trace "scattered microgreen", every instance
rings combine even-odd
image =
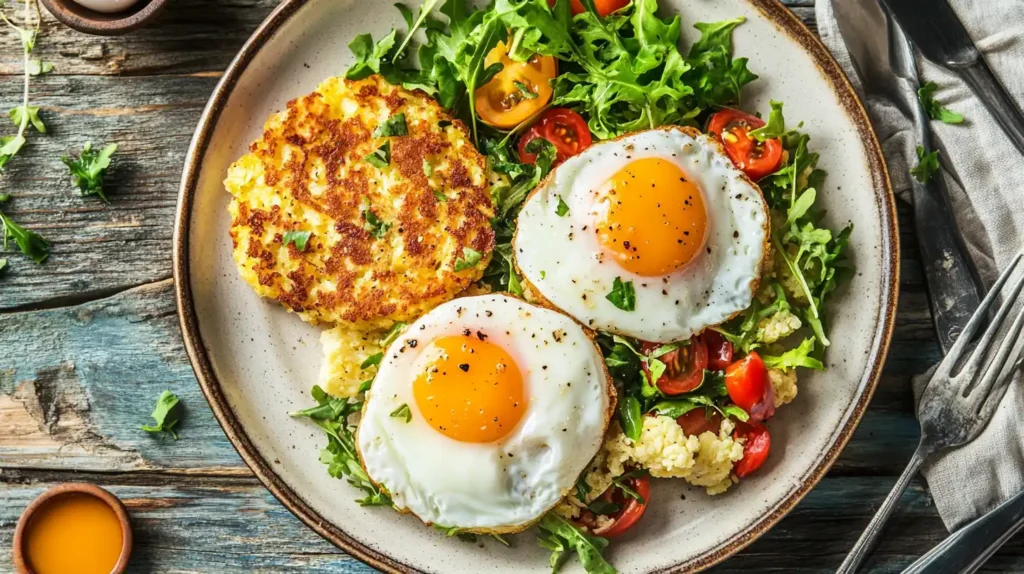
[[[153,412],[151,416],[155,420],[155,425],[142,425],[140,429],[152,433],[168,432],[176,441],[179,438],[174,429],[180,421],[181,408],[179,399],[176,395],[165,389],[158,398]]]
[[[365,160],[379,169],[383,169],[390,165],[390,141],[386,141],[376,150],[365,157]]]
[[[612,303],[616,307],[625,311],[633,311],[635,308],[635,293],[632,281],[627,281],[623,282],[620,277],[616,277],[613,283],[612,290],[606,295],[606,299]]]
[[[931,119],[939,121],[948,124],[958,124],[963,123],[965,119],[963,115],[946,108],[934,99],[934,94],[939,87],[933,82],[927,82],[919,88],[917,93],[921,103]]]
[[[442,191],[438,190],[434,190],[433,193],[438,202],[444,203],[448,201],[449,199]]]
[[[364,370],[369,368],[373,366],[379,365],[383,358],[384,354],[383,352],[379,352],[369,356],[361,363],[360,368]]]
[[[7,250],[9,240],[13,240],[23,254],[40,264],[46,261],[50,254],[50,243],[40,235],[21,226],[0,211],[0,222],[3,226],[4,230],[3,249]]]
[[[308,242],[312,234],[310,231],[288,231],[283,234],[283,246],[287,247],[290,243],[295,245],[299,252],[303,252],[306,250]]]
[[[19,106],[9,111],[9,116],[13,123],[18,126],[23,122],[25,113],[27,113],[29,122],[39,133],[46,133],[46,126],[39,117],[39,107],[35,106]]]
[[[558,198],[558,203],[556,209],[556,214],[560,217],[564,217],[569,211],[569,207],[560,195]]]
[[[923,146],[917,146],[916,151],[918,159],[918,165],[910,170],[911,175],[918,181],[922,183],[926,183],[931,180],[934,175],[940,171],[939,154],[939,150],[934,150],[926,154]]]
[[[404,136],[408,134],[406,118],[404,113],[398,113],[391,116],[377,127],[373,133],[373,137],[381,137]]]
[[[514,85],[524,99],[534,99],[538,98],[538,94],[532,91],[528,85],[522,82],[518,81],[514,81]]]
[[[17,130],[14,135],[0,136],[0,171],[22,148],[26,142],[26,130],[30,122],[39,132],[45,132],[45,126],[38,116],[38,107],[30,106],[30,91],[31,77],[47,68],[52,69],[52,65],[46,66],[31,58],[31,54],[35,47],[41,24],[41,15],[37,0],[24,0],[24,7],[19,26],[0,8],[0,18],[13,30],[20,40],[23,56],[23,75],[22,102],[19,106],[10,111],[11,118],[16,119]]]
[[[572,553],[576,553],[585,571],[589,574],[615,574],[616,570],[603,558],[602,554],[608,543],[607,539],[587,534],[565,519],[553,512],[547,512],[538,523],[538,541],[541,546],[551,551],[550,564],[553,570],[557,572]]]
[[[390,418],[395,418],[404,419],[404,423],[409,423],[412,418],[411,410],[408,404],[402,404],[389,414]]]
[[[425,157],[423,160],[423,171],[425,176],[429,178],[433,175],[434,171],[433,165]]]
[[[91,142],[87,142],[83,147],[78,159],[68,156],[62,156],[62,160],[68,167],[82,196],[97,195],[106,203],[107,199],[104,189],[104,179],[111,162],[111,158],[117,149],[117,144],[110,144],[97,151],[92,150]]]
[[[378,239],[382,239],[390,228],[391,224],[387,223],[380,219],[377,215],[370,207],[368,199],[364,197],[361,203],[360,210],[364,220],[363,227],[372,236]]]
[[[750,131],[749,135],[762,142],[768,139],[779,138],[783,137],[786,133],[784,118],[782,111],[783,106],[782,102],[772,100],[770,102],[771,110],[769,116],[769,120],[761,127]]]

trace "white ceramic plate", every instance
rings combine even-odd
[[[202,117],[187,159],[178,207],[174,245],[176,289],[186,345],[199,380],[218,419],[246,462],[281,502],[321,535],[368,563],[387,571],[460,572],[523,572],[525,564],[546,572],[547,556],[529,533],[513,537],[513,548],[462,543],[424,527],[414,518],[380,508],[361,508],[352,501],[358,494],[343,481],[330,478],[316,456],[325,441],[318,429],[286,413],[310,405],[309,388],[316,379],[320,361],[319,332],[272,302],[260,300],[238,276],[232,258],[227,207],[229,195],[221,185],[228,167],[260,133],[265,119],[289,100],[312,91],[324,77],[344,72],[352,60],[347,44],[356,34],[370,32],[377,38],[402,22],[388,0],[286,0],[249,40],[219,84]],[[745,107],[767,111],[769,98],[785,101],[788,122],[802,121],[829,176],[826,189],[819,197],[833,225],[856,224],[849,249],[858,273],[830,303],[833,347],[828,352],[826,373],[801,372],[799,397],[772,420],[772,455],[763,469],[722,496],[711,497],[678,481],[655,481],[652,505],[638,528],[615,543],[607,556],[622,572],[691,571],[708,567],[742,548],[777,522],[825,473],[851,435],[870,398],[886,352],[896,304],[898,246],[893,199],[879,148],[859,102],[836,64],[808,30],[776,0],[661,0],[662,9],[681,13],[686,44],[696,39],[692,23],[744,16],[748,19],[735,33],[735,52],[751,57],[750,67],[762,77],[745,92]]]

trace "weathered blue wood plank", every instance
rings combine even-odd
[[[0,359],[0,424],[15,431],[0,433],[0,466],[118,471],[160,468],[199,468],[214,470],[223,467],[236,472],[248,472],[222,432],[199,389],[181,343],[169,280],[76,307],[28,313],[0,314],[0,349],[7,350]],[[149,423],[155,399],[165,388],[177,394],[186,406],[178,442],[165,435],[152,435],[139,429],[139,425]]]

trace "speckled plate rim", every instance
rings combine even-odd
[[[373,567],[387,572],[414,573],[419,571],[357,541],[340,528],[326,520],[281,479],[257,450],[230,406],[213,369],[200,333],[189,277],[189,233],[193,204],[201,170],[201,161],[207,150],[221,113],[239,79],[262,48],[309,0],[285,0],[267,18],[246,42],[217,85],[202,114],[186,156],[176,210],[172,247],[174,289],[184,344],[201,388],[223,430],[241,457],[259,479],[282,504],[310,528],[341,549]],[[887,354],[893,330],[898,297],[900,248],[894,197],[880,145],[863,106],[843,71],[825,47],[797,16],[777,0],[746,0],[809,54],[854,124],[865,151],[880,213],[883,261],[881,282],[882,315],[875,329],[874,342],[856,403],[835,434],[830,447],[789,495],[761,520],[702,555],[663,570],[667,574],[697,572],[719,563],[744,548],[779,522],[824,476],[849,441],[873,395]]]

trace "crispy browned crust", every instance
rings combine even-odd
[[[437,121],[451,121],[450,130],[459,130],[464,141],[471,141],[465,126],[428,96],[391,85],[377,75],[358,81],[340,80],[362,109],[376,109],[383,104],[393,114],[415,110],[415,117],[407,113],[408,136],[386,138],[391,143],[391,169],[399,182],[384,194],[381,173],[364,159],[386,140],[372,135],[377,125],[360,114],[341,120],[339,110],[317,91],[288,102],[286,111],[268,121],[264,134],[249,147],[262,166],[265,184],[274,188],[286,210],[276,205],[269,209],[253,209],[244,201],[238,201],[238,212],[231,225],[231,237],[254,272],[257,292],[274,298],[309,321],[346,324],[361,328],[387,327],[394,321],[407,321],[458,293],[475,281],[486,266],[494,246],[494,234],[490,224],[494,208],[485,177],[486,159],[470,144],[455,150]],[[292,210],[314,213],[330,222],[331,234],[314,233],[303,253],[292,244],[282,250],[282,230],[307,230],[306,219],[292,215]],[[377,238],[364,228],[364,202],[369,202],[369,210],[391,226],[383,238]],[[449,164],[433,173],[448,199],[440,202],[424,171],[424,160],[442,158]],[[454,265],[465,247],[484,254],[479,266],[455,273]],[[310,192],[310,168],[320,162],[326,174],[326,189],[316,196]],[[248,244],[240,246],[240,229],[248,227]],[[396,257],[403,268],[395,270]]]
[[[753,187],[761,197],[762,210],[765,217],[765,223],[763,227],[764,238],[762,244],[762,262],[757,268],[757,273],[750,283],[750,293],[752,299],[759,288],[761,279],[761,272],[766,260],[771,254],[771,228],[770,215],[767,203],[759,186],[754,182],[741,170],[735,168],[741,178]],[[530,292],[532,301],[541,306],[565,313],[545,297],[541,293],[523,273],[513,257],[513,262],[516,272],[522,279],[523,287]],[[694,138],[704,134],[695,128],[680,126],[662,126],[648,131],[677,131]],[[525,206],[540,189],[544,188],[555,174],[558,166],[549,172],[527,196],[521,205]],[[595,143],[592,147],[608,144],[642,132],[631,132],[611,139]],[[723,157],[728,157],[721,143],[715,138],[708,138]],[[744,310],[738,310],[721,322],[725,323],[738,315]],[[518,238],[519,229],[517,225],[512,242],[514,247]],[[590,325],[583,325],[589,329]]]
[[[481,529],[469,528],[461,530],[461,532],[486,535],[492,535],[515,534],[526,530],[533,526],[548,511],[552,510],[573,489],[570,487],[561,493],[561,498],[553,505],[540,514],[535,520],[522,524],[504,528],[490,529]],[[613,379],[603,359],[600,363],[606,385],[606,392],[609,398],[608,405],[605,415],[604,427],[601,434],[602,438],[606,436],[613,415],[617,405],[617,393]],[[598,356],[604,357],[596,338],[596,332],[583,326],[583,332],[592,343]],[[523,301],[528,304],[535,305],[561,314],[578,324],[576,320],[559,309],[529,301]],[[354,444],[361,465],[366,472],[365,464],[359,448],[358,434],[360,429],[357,425]],[[387,489],[383,485],[374,480],[367,470],[367,475],[373,483],[387,493]],[[399,509],[394,509],[401,514],[416,514],[407,508]],[[504,292],[495,293],[513,298],[522,299],[512,294]],[[366,399],[363,405],[361,415],[365,410],[370,399]],[[426,526],[435,526],[430,521],[423,521]]]

